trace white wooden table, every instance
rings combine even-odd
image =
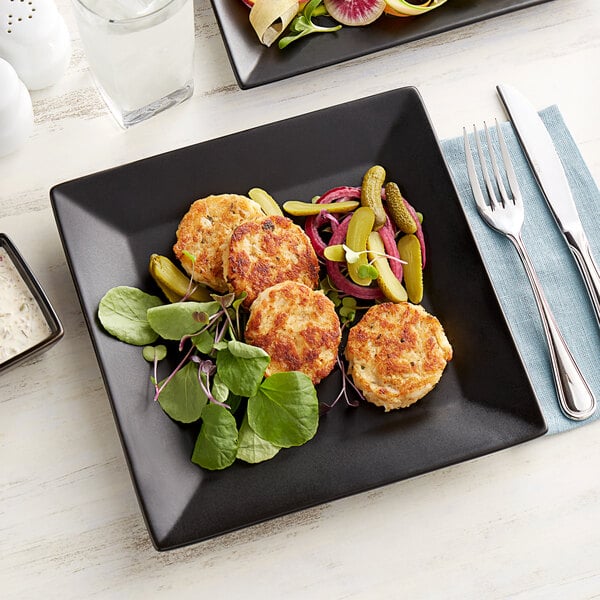
[[[66,263],[49,203],[48,189],[58,182],[218,136],[405,85],[419,88],[441,139],[460,134],[462,125],[503,115],[493,87],[500,82],[513,83],[540,108],[557,102],[595,177],[600,179],[600,2],[596,0],[558,0],[327,69],[247,91],[238,89],[208,0],[196,0],[196,92],[188,102],[126,132],[116,126],[93,87],[68,0],[57,1],[73,37],[73,57],[67,73],[54,87],[33,94],[35,129],[24,149],[0,160],[0,227],[21,249],[53,301],[65,325],[66,337],[46,354],[0,377],[0,597],[5,598],[149,598],[153,597],[310,598],[442,598],[447,599],[544,598],[599,598],[600,590],[600,426],[598,422],[558,436],[546,437],[473,461],[308,510],[175,551],[158,554],[151,545],[135,497],[101,378]]]

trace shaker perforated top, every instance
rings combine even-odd
[[[70,36],[64,21],[59,13],[53,0],[0,0],[0,56],[11,64],[28,89],[33,90],[45,88],[55,83],[62,75],[68,65],[71,53]]]

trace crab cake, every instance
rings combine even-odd
[[[316,384],[331,372],[336,363],[338,348],[341,337],[340,323],[332,302],[321,291],[314,291],[304,284],[291,281],[286,281],[268,288],[260,293],[251,307],[245,333],[245,342],[263,348],[272,358],[266,372],[267,376],[277,372],[300,371],[306,374]]]
[[[223,271],[230,290],[238,295],[246,291],[245,306],[249,307],[262,290],[284,281],[296,281],[314,289],[319,283],[319,266],[316,254],[308,237],[301,228],[288,218],[281,216],[266,216],[260,219],[241,224],[233,231],[227,251],[223,258]]]
[[[372,306],[357,325],[351,328],[345,352],[349,364],[348,371],[355,384],[369,402],[384,407],[385,411],[409,406],[430,392],[438,382],[447,363],[452,357],[452,348],[438,319],[426,312],[421,306],[404,302],[399,304],[387,303]]]
[[[261,218],[265,215],[259,205],[247,197],[234,194],[210,195],[195,201],[181,220],[177,230],[177,240],[173,250],[182,266],[193,279],[219,292],[227,292],[228,288],[223,275],[223,255],[226,251],[233,230],[243,222]],[[195,257],[195,263],[186,255],[186,251]]]

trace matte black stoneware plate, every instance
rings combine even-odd
[[[543,3],[550,0],[450,0],[441,8],[415,18],[402,18],[383,16],[374,23],[366,27],[344,27],[336,33],[310,35],[293,43],[281,52],[275,45],[268,48],[261,45],[248,20],[249,10],[240,0],[211,0],[238,84],[243,89],[251,88],[400,45],[520,9]]]
[[[415,89],[407,87],[192,146],[58,185],[51,192],[53,209],[105,381],[138,496],[156,548],[169,549],[489,453],[544,434],[546,426],[460,206],[457,195],[420,96]],[[428,246],[424,306],[442,321],[455,354],[434,392],[409,409],[389,413],[365,403],[354,409],[340,403],[321,419],[316,437],[302,447],[282,451],[273,460],[253,466],[238,462],[222,472],[206,472],[190,462],[196,430],[173,423],[151,399],[150,366],[141,359],[140,350],[113,339],[98,326],[96,315],[99,299],[114,285],[132,285],[158,294],[148,274],[148,260],[153,251],[170,256],[178,222],[195,199],[214,193],[245,193],[255,185],[269,190],[278,200],[307,199],[337,185],[359,185],[364,171],[374,163],[382,164],[424,217]],[[340,378],[336,372],[319,385],[319,399],[330,402],[340,389]]]

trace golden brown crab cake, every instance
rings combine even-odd
[[[223,274],[223,259],[233,231],[241,223],[264,217],[264,213],[258,204],[249,198],[234,194],[210,195],[195,201],[181,220],[176,233],[177,240],[173,250],[185,270],[194,280],[220,292],[228,292],[228,287]],[[186,255],[186,251],[196,258],[194,262]]]
[[[368,402],[384,407],[386,412],[393,409],[408,407],[431,391],[439,381],[447,363],[452,357],[452,348],[438,319],[425,311],[421,306],[404,302],[399,304],[385,303],[372,306],[358,323],[350,330],[345,352],[348,363],[348,372]]]
[[[319,284],[319,264],[316,254],[308,237],[301,228],[288,218],[274,215],[241,224],[232,233],[228,249],[223,258],[223,271],[230,290],[238,295],[246,291],[245,306],[249,308],[261,291],[283,281],[296,281],[314,289]]]
[[[329,374],[335,366],[341,337],[340,323],[333,304],[321,291],[315,291],[300,282],[286,281],[268,288],[261,292],[252,305],[245,332],[245,339],[247,343],[260,347],[270,355],[271,361],[266,372],[267,376],[277,372],[300,371],[306,374],[316,384]]]

